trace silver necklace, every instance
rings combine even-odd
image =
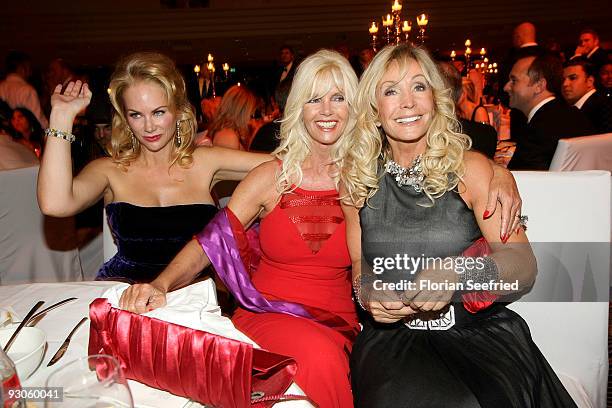
[[[423,182],[425,177],[423,173],[422,164],[422,155],[418,155],[413,161],[409,168],[404,168],[392,160],[387,161],[384,166],[386,172],[393,176],[400,187],[405,185],[412,186],[417,193],[420,193],[423,189]]]

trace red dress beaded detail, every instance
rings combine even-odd
[[[279,206],[287,215],[298,230],[300,235],[310,248],[313,253],[317,253],[344,219],[336,191],[330,192],[311,192],[299,189],[296,189],[293,193],[285,194],[280,201]]]

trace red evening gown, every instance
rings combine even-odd
[[[297,188],[293,193],[285,194],[279,203],[261,222],[259,235],[262,254],[259,267],[252,277],[253,284],[267,299],[290,301],[329,311],[342,318],[354,328],[358,326],[355,308],[351,295],[350,260],[346,242],[345,223],[336,190],[310,191]],[[353,401],[350,386],[348,356],[353,343],[337,331],[314,321],[289,315],[273,313],[255,313],[239,308],[232,320],[238,328],[265,349],[293,357],[298,362],[298,371],[294,380],[319,407],[353,407]]]

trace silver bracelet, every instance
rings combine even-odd
[[[459,273],[459,282],[465,285],[469,281],[476,283],[487,283],[491,281],[499,281],[499,270],[494,260],[489,257],[479,257],[482,261],[482,268],[480,268],[475,265],[472,267],[464,268],[463,272]]]
[[[364,310],[366,311],[368,310],[363,303],[362,299],[361,301],[361,296],[363,292],[361,291],[362,287],[365,282],[362,282],[361,278],[361,274],[354,279],[353,280],[353,292],[358,305]]]
[[[47,128],[46,130],[45,128],[45,134],[47,137],[50,136],[66,140],[70,142],[71,143],[75,141],[76,139],[74,135],[68,132],[66,132],[51,128]]]

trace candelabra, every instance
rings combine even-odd
[[[375,22],[372,22],[372,24],[370,28],[369,27],[369,32],[372,37],[371,42],[372,50],[377,53],[377,39],[378,27]]]
[[[424,13],[422,14],[416,18],[417,24],[419,27],[419,42],[422,46],[425,42],[425,29],[428,23],[428,16]]]
[[[384,45],[394,44],[398,44],[403,41],[410,42],[410,35],[412,28],[412,24],[410,20],[402,20],[401,14],[403,7],[400,0],[394,0],[391,9],[391,14],[382,17],[382,26],[385,32],[382,33]],[[416,21],[419,28],[417,40],[419,44],[424,44],[426,36],[425,32],[428,21],[428,16],[424,13],[416,17]],[[369,33],[371,37],[371,47],[375,53],[377,50],[378,30],[379,28],[374,21],[369,28]]]
[[[466,63],[465,61],[466,67],[466,69],[468,72],[471,66],[471,54],[472,52],[470,47],[471,45],[471,41],[468,39],[467,39],[464,44],[466,48],[465,51],[465,55]]]
[[[410,41],[410,33],[412,29],[412,25],[410,21],[406,21],[406,19],[403,23],[402,30],[405,36],[405,40],[408,44]]]
[[[400,13],[401,15],[402,5],[398,2],[400,1],[396,0],[392,6],[393,22],[394,22],[395,30],[395,44],[397,45],[400,43],[401,39],[402,28],[401,25],[401,20]]]
[[[383,26],[385,29],[386,39],[386,43],[387,45],[391,43],[392,41],[392,36],[391,31],[392,33],[393,20],[390,14],[387,14],[386,19],[383,18],[382,22]]]
[[[207,59],[208,63],[207,64],[207,69],[209,73],[209,77],[211,82],[212,90],[212,98],[216,97],[215,74],[216,69],[215,68],[214,61],[214,57],[209,52]]]

